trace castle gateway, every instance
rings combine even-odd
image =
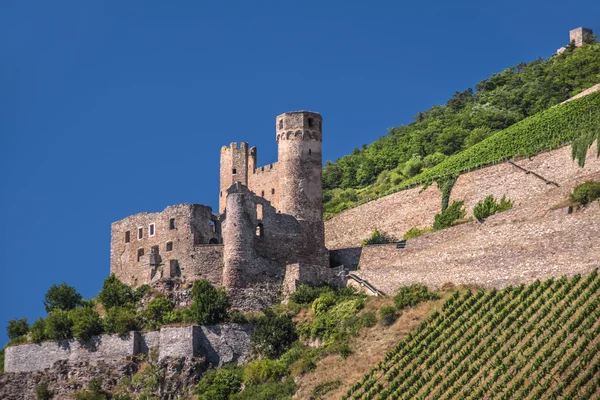
[[[220,172],[219,214],[213,214],[211,207],[197,204],[183,204],[167,207],[162,212],[136,214],[111,224],[111,271],[122,281],[134,286],[150,283],[161,278],[178,278],[185,283],[204,278],[216,285],[225,287],[232,298],[234,306],[243,309],[255,309],[276,300],[282,290],[286,292],[293,291],[299,282],[314,283],[330,280],[329,254],[324,244],[324,225],[322,215],[322,116],[315,112],[300,111],[281,114],[276,119],[276,138],[278,145],[278,162],[257,168],[257,149],[243,142],[239,146],[235,143],[221,149]]]

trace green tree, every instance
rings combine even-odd
[[[66,285],[64,282],[58,285],[52,285],[45,295],[44,305],[47,313],[49,313],[57,309],[64,310],[70,310],[81,305],[82,300],[82,296],[76,291],[74,287]]]
[[[171,318],[173,316],[170,314],[172,312],[174,307],[172,301],[164,297],[157,297],[149,302],[145,310],[143,311],[142,315],[145,325],[147,329],[157,329],[165,323],[165,319]]]
[[[97,298],[106,310],[116,306],[124,306],[134,302],[134,295],[131,287],[121,282],[114,274],[111,274],[104,282],[103,287]]]
[[[45,321],[45,335],[48,339],[55,340],[71,339],[73,337],[72,330],[72,322],[67,311],[60,309],[56,309],[48,315]]]
[[[198,395],[198,400],[228,400],[233,395],[241,390],[242,382],[242,372],[240,368],[230,367],[226,367],[215,370],[210,370],[206,372],[196,387],[195,390]]]
[[[29,326],[27,322],[27,318],[20,319],[10,320],[7,327],[7,334],[10,339],[14,339],[21,336],[26,335],[29,331]]]
[[[188,320],[199,325],[206,325],[215,324],[224,321],[227,316],[227,311],[229,307],[229,301],[225,292],[222,288],[216,288],[206,280],[199,280],[194,283],[191,294],[193,300],[188,312]]]
[[[81,307],[70,311],[69,316],[72,322],[72,328],[73,336],[79,340],[83,341],[88,340],[93,336],[103,333],[103,324],[100,316],[96,309],[87,307]]]
[[[444,229],[450,227],[458,220],[462,218],[466,215],[466,211],[464,208],[464,201],[454,201],[450,206],[443,211],[435,215],[434,219],[433,230],[439,230]]]
[[[47,339],[45,328],[45,321],[44,319],[40,317],[33,323],[30,329],[31,336],[31,340],[35,343],[40,343],[45,340]]]
[[[298,338],[296,327],[292,320],[286,315],[277,315],[268,309],[264,314],[256,319],[254,325],[254,330],[252,336],[252,343],[254,351],[258,354],[270,358],[277,358],[289,349],[290,347]]]

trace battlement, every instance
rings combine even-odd
[[[248,152],[248,143],[246,142],[240,142],[238,147],[238,142],[233,142],[228,146],[225,145],[221,147],[221,153],[231,151],[243,151]]]
[[[299,138],[303,140],[313,140],[322,141],[322,118],[319,113],[306,111],[295,111],[281,114],[276,117],[276,137],[277,141],[295,139]]]

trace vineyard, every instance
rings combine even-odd
[[[386,355],[381,362],[348,390],[342,399],[480,399],[484,398],[505,399],[583,399],[600,398],[600,278],[595,270],[587,277],[562,278],[499,290],[457,291],[445,302],[441,310],[434,313]]]

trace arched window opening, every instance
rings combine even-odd
[[[310,148],[308,152],[310,156],[311,153],[312,155],[312,151]]]
[[[209,244],[218,244],[218,240],[215,238],[211,238],[209,242]]]
[[[264,189],[262,192],[261,190],[261,197],[264,197],[265,195]]]
[[[216,227],[215,222],[211,220],[209,223],[210,224],[210,228],[212,232],[216,232]]]
[[[271,190],[271,194],[274,195],[275,194],[275,190],[273,187]]]
[[[264,235],[264,227],[262,223],[259,223],[256,228],[256,236],[259,237],[263,237]]]
[[[313,118],[308,118],[308,127],[311,128],[313,127]]]
[[[283,129],[283,120],[281,120],[283,119],[279,120],[279,129]]]

